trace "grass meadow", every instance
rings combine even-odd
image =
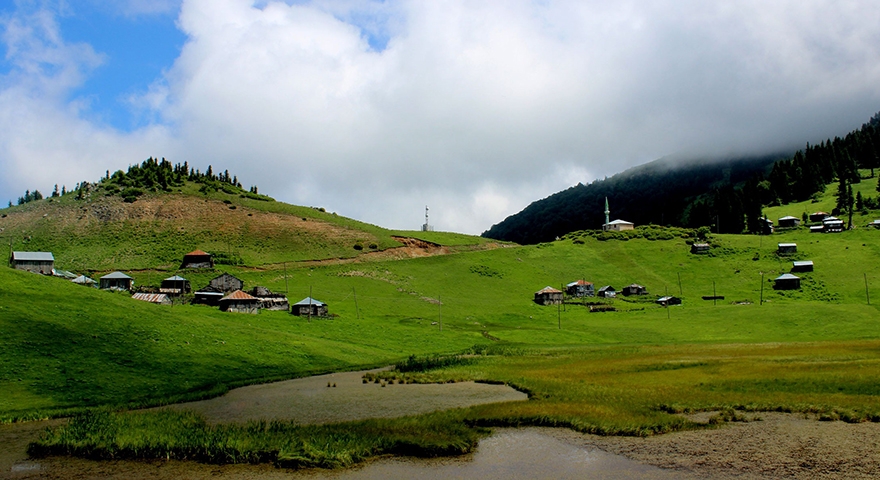
[[[146,267],[130,271],[138,285],[157,285],[161,279],[179,272],[198,288],[225,270],[245,280],[245,288],[261,285],[287,294],[293,303],[309,295],[328,304],[332,317],[308,320],[277,311],[253,315],[227,314],[206,306],[160,306],[132,301],[128,296],[80,287],[61,280],[0,268],[0,418],[7,421],[77,414],[70,425],[50,432],[32,448],[34,453],[66,453],[103,458],[136,457],[187,458],[213,462],[270,461],[289,466],[343,466],[384,452],[432,455],[467,452],[490,425],[555,425],[598,434],[647,435],[708,426],[692,423],[676,413],[691,411],[772,410],[812,413],[826,420],[877,421],[880,303],[880,231],[861,229],[835,234],[814,234],[798,229],[767,236],[713,235],[708,255],[691,255],[687,231],[653,229],[650,238],[615,239],[577,231],[558,241],[532,246],[503,245],[486,251],[487,240],[440,232],[388,232],[313,209],[239,198],[239,206],[294,214],[365,230],[328,247],[317,242],[294,255],[279,254],[285,247],[268,239],[242,246],[244,265],[220,265],[213,271],[177,271],[173,262],[132,252],[119,254]],[[489,405],[416,417],[311,427],[277,423],[211,427],[193,414],[123,412],[119,410],[219,395],[233,386],[299,376],[393,364],[412,356],[469,353],[472,359],[421,372],[389,372],[385,379],[416,381],[474,380],[506,383],[531,394],[528,402]],[[405,234],[448,246],[454,254],[401,260],[311,264],[294,259],[327,258],[349,250],[350,239],[369,234],[388,239]],[[619,289],[633,282],[647,286],[650,296],[588,301],[612,305],[616,311],[591,313],[587,303],[578,299],[559,307],[535,305],[532,294],[547,285],[558,288],[578,278]],[[792,260],[814,260],[815,271],[802,274],[801,290],[775,291],[772,279],[791,270]],[[653,300],[666,293],[682,297],[682,306],[661,308]],[[779,242],[797,242],[797,254],[781,256],[775,252]],[[62,260],[95,240],[85,237],[58,255]],[[723,301],[702,300],[707,295],[724,296]]]

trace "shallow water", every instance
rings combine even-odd
[[[251,420],[289,420],[301,424],[320,424],[382,417],[387,418],[404,416],[489,403],[527,400],[527,395],[504,385],[493,385],[470,382],[439,384],[389,384],[385,387],[374,383],[362,383],[363,372],[344,372],[239,388],[230,391],[222,396],[207,400],[173,405],[165,408],[197,411],[211,423],[245,422]]]
[[[577,433],[565,430],[542,428],[525,428],[521,429],[499,429],[491,436],[482,440],[473,454],[453,458],[425,459],[390,457],[380,458],[352,468],[340,470],[285,470],[266,465],[211,465],[177,461],[93,461],[75,458],[57,457],[17,462],[4,478],[27,479],[39,478],[52,479],[83,478],[126,479],[215,479],[246,480],[261,479],[360,480],[405,478],[432,479],[609,479],[672,479],[685,478],[683,474],[641,464],[623,457],[592,448],[577,445]]]

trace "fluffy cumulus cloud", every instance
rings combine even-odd
[[[325,207],[338,213],[393,228],[418,228],[428,204],[436,228],[477,233],[545,195],[672,153],[724,156],[790,149],[850,131],[880,109],[880,11],[870,2],[731,1],[609,2],[322,1],[300,2],[223,0],[126,1],[129,15],[178,8],[177,26],[188,36],[179,55],[148,91],[129,100],[132,110],[149,110],[153,124],[127,132],[89,121],[88,101],[67,95],[103,60],[88,44],[67,42],[49,12],[3,18],[7,61],[14,66],[0,82],[0,158],[4,173],[1,188],[11,199],[22,183],[44,185],[88,179],[152,155],[235,172],[241,181],[287,202]]]

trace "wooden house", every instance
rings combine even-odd
[[[627,286],[622,289],[622,293],[624,296],[641,295],[647,295],[648,293],[646,287],[636,284],[632,284]]]
[[[804,261],[794,261],[792,267],[791,272],[812,272],[814,269],[814,265],[812,260],[806,260]]]
[[[869,227],[873,227],[877,229],[880,229],[880,219],[876,219],[866,225]]]
[[[267,287],[257,286],[247,293],[257,298],[260,302],[260,308],[267,310],[280,310],[287,311],[289,308],[289,302],[287,297],[282,294],[271,292]]]
[[[774,281],[774,289],[781,290],[789,290],[800,289],[800,277],[790,274],[784,274],[777,277]]]
[[[563,292],[554,288],[547,286],[534,294],[534,302],[540,305],[554,305],[563,303]]]
[[[765,218],[760,219],[761,225],[761,234],[766,235],[771,235],[774,231],[774,225],[773,221]]]
[[[313,316],[322,317],[328,315],[328,305],[310,297],[306,297],[292,306],[290,312],[292,315],[303,316]]]
[[[809,227],[810,233],[823,233],[824,231],[824,225],[819,224],[821,225],[814,225]]]
[[[76,284],[85,286],[96,287],[98,282],[84,275],[80,275],[70,281]]]
[[[213,268],[214,264],[211,254],[205,252],[200,250],[195,250],[195,251],[185,254],[180,268],[192,268],[196,269],[207,268]]]
[[[161,282],[159,293],[175,296],[178,296],[190,293],[191,289],[190,282],[184,278],[176,275],[165,279]]]
[[[194,304],[199,304],[213,306],[218,306],[220,300],[224,297],[226,292],[217,291],[210,285],[193,293],[194,297],[191,303]]]
[[[634,224],[630,222],[618,219],[607,223],[603,224],[603,231],[617,231],[634,230]]]
[[[828,213],[819,211],[820,212],[815,212],[809,215],[809,221],[814,223],[821,222],[827,217],[830,215]]]
[[[104,276],[99,279],[101,289],[122,290],[130,291],[133,287],[133,278],[121,272],[116,271]]]
[[[226,312],[246,313],[253,314],[259,313],[260,307],[260,300],[240,290],[236,290],[220,299],[219,304],[220,310]]]
[[[695,243],[691,245],[690,253],[695,254],[704,254],[708,253],[710,249],[710,245],[707,243]]]
[[[132,295],[133,299],[161,305],[172,305],[172,299],[168,295],[160,293],[159,294],[153,293],[136,293]]]
[[[601,298],[616,298],[616,291],[611,285],[607,285],[600,288],[598,292],[597,296]]]
[[[54,268],[54,255],[50,252],[27,252],[13,251],[10,257],[10,265],[15,269],[22,270],[45,275],[52,275]]]
[[[244,285],[243,281],[232,275],[224,272],[223,274],[213,279],[209,282],[209,285],[213,291],[226,293],[238,290],[242,290]]]
[[[824,232],[829,233],[838,233],[844,231],[844,222],[838,218],[831,216],[824,218],[823,223]]]
[[[778,219],[778,228],[794,228],[799,226],[801,221],[799,218],[792,216],[785,216]]]
[[[595,293],[594,286],[592,282],[588,282],[584,280],[577,280],[566,285],[566,293],[571,296],[576,297],[593,297]]]
[[[674,296],[664,296],[657,299],[656,303],[665,307],[677,305],[681,305],[683,301],[679,298]]]
[[[796,243],[779,243],[778,245],[777,254],[781,255],[785,255],[797,253],[797,247]]]

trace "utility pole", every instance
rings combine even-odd
[[[763,299],[764,279],[764,274],[765,273],[761,272],[761,277],[760,296],[760,304],[758,305],[763,305]]]
[[[678,277],[678,281],[680,293],[680,296],[683,296],[682,285],[681,281],[681,277],[680,272],[677,273]]]
[[[359,320],[360,318],[359,313],[359,309],[356,294],[355,288],[353,286],[354,303],[355,301],[357,319]]]
[[[440,295],[438,295],[438,317],[439,331],[442,332],[442,302],[440,298]]]
[[[311,322],[312,312],[312,287],[310,284],[309,297],[309,307],[308,320],[309,324]]]

